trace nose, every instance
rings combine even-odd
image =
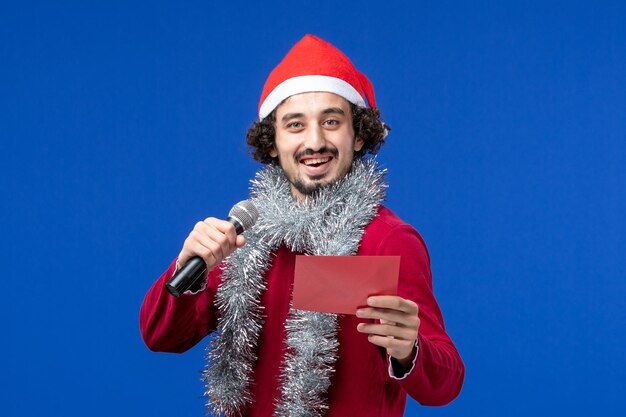
[[[316,151],[321,149],[325,147],[325,137],[323,128],[319,124],[314,124],[308,128],[305,137],[304,147]]]

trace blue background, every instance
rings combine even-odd
[[[248,155],[243,135],[256,116],[257,101],[266,76],[302,34],[313,33],[340,47],[374,83],[380,109],[393,130],[378,159],[389,169],[390,190],[387,205],[421,232],[430,249],[436,292],[450,332],[468,368],[461,396],[446,408],[428,408],[409,402],[406,414],[439,416],[626,415],[623,394],[626,378],[625,330],[626,176],[626,7],[624,2],[325,2],[78,2],[34,2],[0,3],[0,80],[1,248],[3,279],[0,407],[4,416],[203,416],[201,375],[205,342],[183,355],[152,353],[143,345],[138,328],[138,312],[145,292],[176,255],[195,221],[211,215],[223,217],[233,203],[246,197],[248,180],[259,167]]]

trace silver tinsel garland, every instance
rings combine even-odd
[[[341,180],[319,190],[301,204],[293,198],[289,183],[280,167],[270,166],[260,171],[252,182],[251,194],[260,216],[255,226],[246,233],[247,244],[232,254],[225,262],[221,285],[216,296],[216,305],[220,313],[217,335],[209,345],[207,356],[208,364],[204,374],[209,410],[216,415],[235,416],[251,401],[249,388],[252,368],[256,360],[256,346],[264,321],[263,308],[260,304],[261,295],[265,289],[264,276],[273,253],[282,243],[293,251],[314,255],[353,255],[357,252],[364,229],[374,217],[385,195],[386,185],[383,170],[379,170],[374,160],[357,160],[353,165],[351,172]],[[327,408],[324,398],[329,387],[337,350],[337,315],[291,309],[286,324],[287,338],[286,342],[287,352],[282,366],[281,394],[277,401],[277,417],[321,417]]]

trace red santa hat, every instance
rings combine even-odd
[[[261,120],[268,115],[285,99],[296,94],[308,92],[332,92],[359,106],[375,108],[376,104],[373,87],[367,77],[357,70],[349,59],[338,49],[329,43],[308,33],[299,42],[295,44],[281,62],[270,74],[264,86],[259,105],[259,116]]]

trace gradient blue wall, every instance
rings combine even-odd
[[[244,133],[255,117],[259,92],[269,71],[304,33],[314,33],[338,45],[374,83],[384,117],[394,129],[378,159],[390,170],[389,206],[422,233],[430,249],[435,287],[449,330],[468,366],[463,394],[447,408],[426,408],[410,402],[406,414],[447,416],[626,415],[623,393],[626,370],[625,344],[626,162],[626,8],[623,2],[306,2],[96,2],[3,2],[0,6],[0,131],[1,251],[4,282],[0,314],[8,320],[2,330],[0,407],[4,416],[203,416],[200,380],[204,343],[183,355],[151,353],[143,346],[138,329],[138,310],[146,290],[177,253],[194,222],[207,216],[224,216],[232,204],[246,196],[248,180],[258,167],[245,152]]]

